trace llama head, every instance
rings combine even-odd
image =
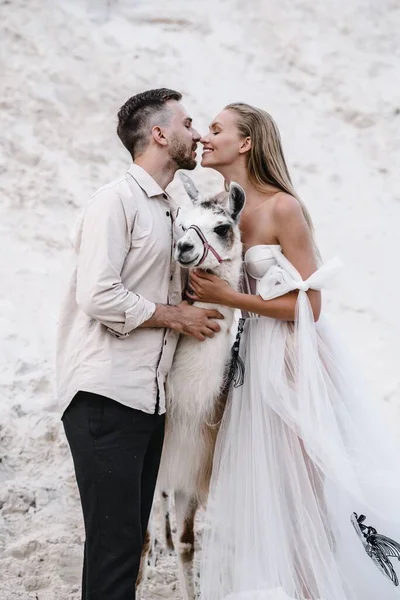
[[[198,267],[214,270],[222,263],[237,258],[241,259],[241,247],[239,225],[239,218],[245,203],[245,194],[242,188],[232,181],[229,192],[202,198],[192,180],[186,175],[180,174],[185,188],[193,203],[193,208],[179,211],[176,224],[181,236],[177,243],[175,251],[175,259],[182,265],[188,268]]]

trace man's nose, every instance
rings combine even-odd
[[[198,130],[193,129],[192,136],[193,139],[196,143],[200,141],[201,136],[200,136],[199,132],[196,131]]]

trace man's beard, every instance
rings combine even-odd
[[[170,157],[179,169],[192,170],[197,166],[196,160],[192,157],[192,153],[195,148],[195,143],[189,148],[174,135],[171,139],[171,143],[170,147],[169,152]]]

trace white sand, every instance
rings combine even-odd
[[[399,179],[400,143],[400,9],[397,0],[299,0],[199,1],[123,0],[111,6],[110,20],[102,22],[95,1],[91,2],[92,20],[80,0],[3,0],[0,4],[1,71],[0,208],[1,236],[0,353],[0,599],[78,600],[83,531],[71,460],[54,401],[54,338],[61,284],[67,267],[68,235],[79,209],[94,190],[124,172],[130,160],[115,135],[115,115],[120,105],[131,95],[149,87],[167,86],[180,89],[199,129],[203,131],[211,117],[229,101],[244,100],[262,106],[273,114],[281,129],[294,181],[313,214],[322,251],[327,258],[339,254],[347,268],[336,290],[328,294],[326,305],[357,354],[373,393],[398,417],[400,396],[400,290],[399,267],[400,183]],[[175,558],[161,557],[151,580],[146,599],[163,598],[177,599]],[[194,175],[204,189],[216,189],[217,176],[199,169]]]

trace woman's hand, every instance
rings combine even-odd
[[[189,281],[189,286],[191,291],[187,290],[186,293],[187,298],[193,301],[200,301],[208,303],[214,303],[229,306],[231,302],[235,292],[228,283],[215,275],[201,270],[196,270],[191,273]]]

